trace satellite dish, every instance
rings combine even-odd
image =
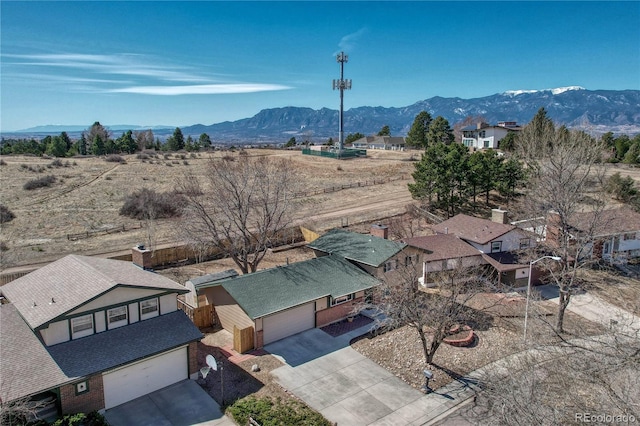
[[[209,367],[215,371],[217,371],[217,362],[213,356],[211,355],[207,355],[206,358],[206,362]]]

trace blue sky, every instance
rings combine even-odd
[[[90,125],[96,120],[107,126],[116,124],[185,126],[198,123],[209,124],[249,117],[266,108],[290,106],[338,109],[339,93],[332,91],[331,80],[340,76],[335,56],[340,50],[349,55],[344,77],[353,80],[353,89],[345,94],[345,109],[361,106],[405,106],[433,96],[475,98],[511,90],[543,89],[577,85],[590,89],[640,89],[640,2],[484,2],[480,1],[404,2],[270,2],[170,2],[166,1],[108,2],[49,2],[1,1],[1,44],[0,131],[12,131],[45,124]]]

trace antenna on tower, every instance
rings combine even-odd
[[[344,94],[344,90],[350,90],[352,86],[352,82],[350,79],[346,81],[343,77],[344,71],[344,63],[348,62],[348,55],[344,54],[344,52],[340,52],[336,57],[337,61],[340,65],[340,80],[333,80],[333,90],[340,90],[340,100],[339,123],[339,151],[338,155],[342,154],[344,147],[344,130],[343,126],[344,110],[343,104]]]

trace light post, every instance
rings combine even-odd
[[[527,290],[525,311],[524,326],[524,330],[523,341],[526,342],[527,334],[527,329],[528,315],[530,295],[531,291],[532,277],[532,265],[544,259],[551,259],[555,261],[560,261],[562,257],[554,256],[545,256],[529,262],[529,272]]]
[[[431,393],[432,391],[429,386],[429,380],[433,377],[433,373],[430,370],[426,369],[422,371],[425,378],[425,384],[423,387],[424,393]]]

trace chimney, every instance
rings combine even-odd
[[[560,216],[556,211],[550,210],[547,214],[546,220],[545,235],[545,239],[548,244],[556,247],[560,246],[560,242],[562,235],[562,231],[560,225]]]
[[[140,244],[132,248],[132,261],[135,265],[140,267],[146,270],[152,269],[152,251],[147,249],[146,249],[144,245]]]
[[[508,218],[507,211],[499,209],[492,209],[492,222],[500,223],[503,224],[507,224],[509,223]]]
[[[388,239],[388,226],[380,224],[373,224],[371,227],[370,234],[373,236],[379,237],[381,238]]]

